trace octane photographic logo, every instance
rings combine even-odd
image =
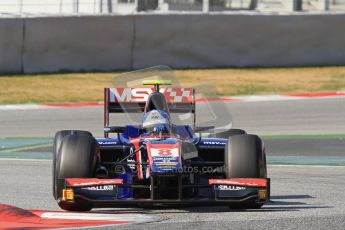
[[[120,174],[124,174],[126,172],[124,167],[121,165],[115,165],[115,170],[114,168],[115,173]],[[135,171],[135,168],[134,168],[130,170],[134,171],[133,170]]]
[[[225,172],[225,168],[223,166],[221,167],[203,166],[204,167],[192,166],[184,166],[180,168],[175,168],[173,169],[175,173],[185,173],[196,174],[215,173],[223,173]],[[121,174],[125,173],[125,170],[123,166],[121,165],[115,165],[115,173]],[[131,167],[131,173],[137,174],[137,167],[133,167],[132,169]],[[144,168],[145,170],[147,166],[150,170],[151,173],[151,171],[150,167],[145,165]]]
[[[196,166],[183,166],[182,168],[176,169],[176,173],[180,173],[197,174],[201,174],[212,173],[212,174],[216,173],[220,173],[224,172],[224,167],[220,167],[204,166],[200,167]]]

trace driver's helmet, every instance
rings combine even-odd
[[[158,134],[161,133],[169,133],[170,127],[171,126],[169,114],[162,110],[152,110],[144,114],[143,120],[143,124],[142,126],[147,134],[154,133]]]

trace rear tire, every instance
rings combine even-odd
[[[225,158],[224,156],[225,176],[227,178],[267,178],[266,159],[263,142],[258,136],[245,134],[243,135],[237,135],[229,137],[227,143],[225,147]],[[236,204],[228,205],[232,209],[254,209],[259,208],[263,205],[257,203],[253,201],[248,203]]]
[[[96,166],[97,160],[99,156],[99,147],[97,142],[92,136],[86,135],[66,135],[62,140],[57,157],[56,166],[55,178],[56,182],[56,195],[58,203],[61,208],[65,210],[72,211],[88,211],[92,209],[92,205],[86,202],[75,200],[75,202],[67,202],[61,201],[62,191],[64,187],[64,183],[56,179],[75,178],[90,178],[94,177]]]
[[[85,135],[92,136],[92,134],[91,133],[87,131],[77,130],[61,130],[63,131],[59,131],[55,134],[53,146],[53,162],[52,173],[53,177],[52,184],[53,195],[56,201],[57,198],[56,193],[57,188],[56,187],[56,179],[55,175],[56,169],[56,161],[61,143],[63,138],[68,135]]]
[[[209,137],[218,138],[222,138],[227,139],[232,136],[239,135],[247,134],[246,131],[245,131],[241,129],[230,129],[222,132],[211,134],[210,133]]]

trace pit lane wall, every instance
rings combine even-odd
[[[261,14],[184,14],[154,15],[142,14],[121,16],[117,15],[106,16],[52,17],[20,18],[0,18],[0,72],[34,73],[39,72],[111,70],[118,69],[135,69],[158,65],[167,65],[174,68],[248,67],[307,66],[338,65],[345,65],[345,14],[299,14],[283,15]]]

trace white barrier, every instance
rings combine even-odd
[[[173,68],[249,67],[308,66],[339,65],[345,65],[345,14],[319,14],[311,15],[299,14],[289,15],[241,14],[186,14],[164,15],[144,15],[125,16],[98,16],[39,18],[11,19],[0,19],[0,72],[22,72],[29,73],[38,72],[110,70],[119,69],[135,69],[158,65],[167,65]]]
[[[252,15],[168,15],[136,16],[136,42],[134,56],[134,68],[140,68],[160,64],[168,65],[176,68],[185,68],[234,67],[245,67],[252,66],[256,67],[287,66],[334,65],[345,65],[345,19],[345,15],[264,15],[254,14]]]
[[[0,19],[0,73],[18,72],[22,72],[22,61],[23,39],[23,21],[20,19],[10,18],[5,19]]]
[[[70,71],[110,70],[117,69],[130,69],[132,65],[132,50],[133,28],[133,16],[96,17],[90,16],[84,17],[43,18],[29,18],[25,20],[26,28],[24,59],[24,72],[41,72]]]

